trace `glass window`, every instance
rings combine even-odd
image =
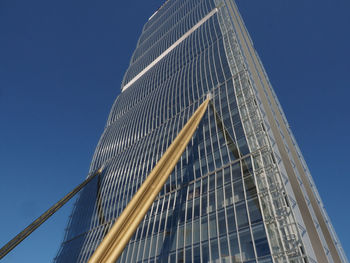
[[[249,153],[249,149],[247,145],[246,139],[244,137],[239,139],[238,138],[237,143],[238,145],[243,156],[244,155],[245,155]]]
[[[229,258],[229,254],[228,243],[226,236],[220,238],[220,247],[222,262],[230,262]]]
[[[218,218],[219,234],[220,236],[226,234],[226,226],[225,215],[225,211],[223,210],[218,213]]]
[[[177,262],[184,262],[184,252],[182,248],[179,252],[178,250],[177,257]]]
[[[224,188],[219,188],[219,190],[218,188],[216,192],[217,194],[217,210],[221,209],[224,205],[223,189]]]
[[[126,262],[131,262],[131,258],[133,254],[132,251],[134,247],[135,243],[136,242],[133,243],[129,246],[127,258]]]
[[[191,247],[187,248],[186,249],[186,258],[185,256],[186,261],[184,262],[189,263],[193,262],[192,259]]]
[[[213,239],[215,240],[211,240],[210,244],[211,252],[211,260],[214,262],[219,259],[219,254],[218,243],[217,239]]]
[[[200,196],[200,181],[197,181],[195,187],[194,196],[195,198]]]
[[[202,262],[205,263],[209,262],[210,261],[209,256],[209,251],[208,242],[206,242],[202,244]]]
[[[200,226],[199,219],[198,219],[194,221],[193,222],[193,242],[194,244],[199,242],[200,240]]]
[[[176,263],[176,254],[174,253],[172,254],[170,254],[169,259],[170,257],[169,263]]]
[[[143,254],[144,244],[145,240],[142,240],[140,243],[138,254],[138,260],[139,262],[142,258]]]
[[[216,175],[217,185],[216,187],[218,188],[222,186],[222,180],[223,178],[222,171],[218,171]]]
[[[212,190],[216,189],[215,188],[215,174],[211,174],[209,177],[209,191]]]
[[[241,170],[240,163],[235,163],[237,164],[232,165],[231,169],[233,181],[234,181],[238,180],[242,178],[241,175]]]
[[[244,178],[244,180],[245,186],[247,199],[252,198],[257,195],[257,190],[255,184],[254,178],[251,176]]]
[[[257,223],[262,221],[262,217],[259,205],[259,202],[257,198],[251,199],[253,200],[248,201],[249,212],[251,223],[252,224]]]
[[[208,240],[208,221],[207,216],[205,216],[201,218],[201,241],[205,241]]]
[[[184,246],[184,226],[180,226],[178,229],[178,248],[183,248]]]
[[[228,231],[231,232],[236,231],[236,224],[235,219],[234,208],[233,206],[228,208],[227,209],[227,215]]]
[[[241,180],[234,182],[234,201],[237,202],[244,200],[244,194],[243,185]]]
[[[248,220],[246,208],[245,202],[241,204],[236,206],[236,212],[238,228],[243,228],[248,226]]]
[[[170,240],[172,240],[171,247],[171,251],[177,250],[176,249],[177,235],[178,235],[176,229],[175,231],[171,233]]]
[[[148,258],[150,246],[151,240],[151,238],[147,238],[145,241],[144,256],[142,257],[147,258]]]
[[[208,177],[204,177],[206,178],[203,178],[202,183],[202,194],[203,194],[207,193],[208,185]]]
[[[159,232],[163,232],[164,231],[165,221],[166,215],[167,214],[163,213],[161,219],[160,225],[159,228]]]
[[[209,209],[208,211],[209,213],[214,211],[216,210],[215,199],[215,192],[213,191],[209,193]]]
[[[186,224],[185,235],[185,244],[186,246],[192,243],[192,222],[190,222]]]
[[[213,162],[213,158],[210,154],[208,157],[208,162],[209,172],[216,170],[215,169],[214,160]]]
[[[170,231],[173,217],[172,214],[173,216],[173,210],[169,210],[168,215],[167,213],[166,226],[166,231],[168,232]]]
[[[207,170],[206,160],[204,159],[203,158],[201,162],[202,164],[201,168],[202,176],[207,174],[208,168]]]
[[[200,248],[199,246],[195,246],[193,249],[193,262],[201,262],[200,252]]]
[[[243,260],[247,260],[250,259],[255,258],[254,250],[253,245],[251,238],[250,230],[249,229],[245,229],[245,230],[239,232],[240,241],[241,247],[241,252]]]
[[[152,240],[151,249],[150,256],[155,256],[156,251],[157,239],[157,235],[156,235],[154,236],[153,236]]]
[[[158,238],[157,250],[157,254],[155,255],[159,256],[163,247],[163,240],[166,240],[162,238],[164,237],[163,236],[161,233]],[[128,261],[126,262],[131,262],[129,261]],[[168,242],[167,243],[168,245]]]
[[[187,205],[187,214],[186,218],[187,217],[186,221],[190,221],[192,218],[192,200],[188,202]]]
[[[188,187],[188,195],[187,200],[192,200],[194,191],[194,184],[190,184]]]
[[[218,150],[214,153],[215,163],[216,167],[218,168],[222,166],[221,158],[219,150]]]
[[[184,222],[185,220],[186,202],[185,204],[184,202],[181,206],[181,208],[179,216],[179,222],[180,224]]]
[[[263,224],[259,224],[259,225],[253,227],[252,229],[254,240],[255,245],[257,254],[258,257],[262,257],[270,254],[270,251]]]
[[[232,258],[232,262],[234,263],[238,263],[242,262],[241,259],[241,257],[239,247],[237,236],[237,234],[235,233],[231,233],[229,237],[230,243],[230,247]]]
[[[208,207],[207,202],[207,194],[203,194],[202,197],[201,212],[201,214],[202,216],[207,214]]]
[[[209,217],[209,224],[210,234],[210,238],[214,238],[217,237],[217,231],[216,216],[215,214],[211,214]]]
[[[194,206],[193,217],[194,219],[199,217],[200,209],[200,198],[196,198],[194,201]]]
[[[225,206],[228,206],[233,204],[232,189],[232,188],[231,184],[227,184],[225,187]]]
[[[252,158],[248,157],[242,161],[243,165],[242,168],[243,166],[243,175],[246,176],[253,174],[252,163],[251,164],[251,159]]]
[[[229,183],[231,180],[231,176],[230,167],[228,167],[224,169],[224,179],[225,183]]]

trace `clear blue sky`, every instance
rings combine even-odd
[[[95,147],[102,132],[111,106],[119,91],[121,81],[143,25],[163,1],[71,0],[50,1],[44,0],[1,0],[0,5],[0,162],[1,166],[0,201],[0,247],[28,224],[85,178]],[[350,58],[350,2],[346,0],[237,0],[249,31],[287,116],[289,122],[311,171],[326,208],[347,254],[350,255],[349,198],[350,175],[348,170],[350,142],[349,136]],[[72,202],[55,215],[4,259],[3,263],[50,262],[58,250],[72,206]]]

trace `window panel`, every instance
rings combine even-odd
[[[245,230],[239,232],[240,241],[241,247],[241,253],[243,260],[251,259],[255,257],[252,239],[251,240],[251,235],[249,229],[245,229]]]
[[[252,229],[256,251],[258,257],[262,257],[270,254],[270,251],[267,239],[265,232],[264,225],[262,224],[255,226]]]

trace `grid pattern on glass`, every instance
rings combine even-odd
[[[159,195],[120,257],[119,262],[291,262],[312,262],[312,258],[306,257],[300,237],[301,228],[296,223],[291,207],[295,206],[295,201],[286,192],[283,177],[276,162],[281,160],[273,149],[257,101],[253,84],[226,5],[230,0],[168,0],[147,22],[139,39],[123,81],[123,86],[145,71],[117,97],[113,105],[104,131],[97,146],[90,168],[91,172],[104,165],[104,172],[82,191],[73,211],[64,242],[54,262],[86,262],[117,218],[175,137],[209,92],[212,96],[212,101],[199,127]],[[146,68],[205,17],[209,17],[151,67]],[[218,10],[214,15],[208,16],[214,10]]]
[[[296,206],[295,197],[285,174],[285,170],[278,149],[276,149],[276,140],[271,133],[269,121],[266,120],[266,112],[259,99],[259,94],[266,97],[272,108],[272,112],[276,118],[272,120],[277,124],[284,141],[283,147],[292,149],[292,151],[288,150],[289,159],[296,174],[300,173],[303,174],[306,166],[303,160],[297,169],[299,161],[298,158],[302,159],[301,154],[289,129],[286,123],[287,133],[281,124],[286,122],[285,117],[258,57],[239,15],[236,7],[233,1],[226,0],[224,1],[216,1],[217,4],[226,3],[226,6],[231,6],[234,10],[229,18],[225,9],[221,12],[219,12],[221,29],[225,32],[225,29],[233,32],[226,35],[232,39],[225,42],[225,47],[228,52],[227,57],[231,58],[240,53],[246,53],[240,56],[246,61],[247,77],[240,79],[243,85],[235,85],[241,117],[250,149],[257,149],[268,142],[268,149],[256,156],[257,161],[255,166],[265,178],[264,166],[270,166],[272,157],[275,169],[269,177],[267,186],[271,185],[276,186],[276,182],[280,190],[273,194],[273,188],[270,202],[271,212],[275,214],[276,225],[273,232],[279,233],[282,243],[277,245],[278,249],[285,249],[284,256],[279,257],[277,251],[275,252],[274,261],[287,260],[294,262],[310,261],[314,262],[315,254],[311,249],[305,252],[305,248],[302,243],[305,241],[309,247],[310,242],[304,225],[301,218],[298,206]],[[313,217],[313,223],[317,227],[317,231],[323,247],[322,247],[327,255],[329,261],[332,261],[332,257],[337,261],[341,260],[334,256],[333,250],[331,258],[328,246],[332,247],[337,246],[338,252],[342,256],[342,261],[347,262],[340,245],[335,234],[325,242],[321,230],[318,226],[318,220],[325,221],[327,217],[324,215],[313,214],[313,208],[310,204],[308,208]],[[251,80],[259,82],[259,80],[252,78],[250,70],[255,67],[255,63],[259,64],[259,69],[261,69],[261,75],[264,79],[263,92],[252,85]],[[238,31],[244,31],[244,38],[240,37],[240,43],[238,46],[235,38]],[[229,60],[232,73],[237,69],[237,60]],[[249,52],[242,48],[242,42],[248,43],[250,47]],[[246,56],[251,56],[257,59],[254,63],[247,62]],[[277,109],[271,106],[271,101],[277,103]],[[299,214],[298,223],[296,223],[296,218],[293,213]],[[307,194],[304,190],[303,195],[313,197],[313,194]],[[292,157],[293,147],[296,147],[296,153]],[[332,232],[331,222],[327,221],[328,226]],[[256,174],[256,179],[259,180],[261,175]],[[315,253],[323,252],[316,249]],[[299,179],[306,185],[305,180]],[[265,201],[261,199],[263,207]],[[231,28],[234,23],[235,29]],[[285,142],[290,140],[294,143]],[[277,117],[280,113],[281,118]],[[281,201],[276,202],[277,198]],[[319,198],[316,192],[316,198]],[[304,188],[302,184],[300,188]],[[264,119],[260,116],[265,116]],[[274,177],[273,181],[270,180]]]
[[[257,183],[259,195],[258,196],[264,210],[264,221],[268,230],[270,243],[275,261],[285,261],[302,262],[304,256],[299,248],[303,247],[298,228],[289,204],[284,185],[281,180],[281,176],[276,165],[276,159],[274,151],[270,147],[269,137],[266,135],[264,124],[257,106],[256,98],[254,97],[253,86],[249,77],[249,71],[244,63],[244,69],[235,79],[235,91],[237,99],[239,111],[243,124],[243,128],[245,132],[250,150],[253,154],[253,164],[255,172],[255,179]],[[231,71],[235,72],[239,66],[236,61],[241,63],[244,59],[237,40],[235,36],[235,32],[226,9],[223,7],[220,13],[220,25],[223,31],[227,33],[228,38],[225,42],[225,46],[230,62]],[[226,3],[220,0],[216,0],[216,4]],[[237,60],[231,59],[238,56],[242,58]]]
[[[194,136],[156,201],[139,227],[120,259],[121,262],[171,261],[202,262],[219,260],[237,262],[252,260],[272,261],[252,172],[251,157],[240,118],[234,88],[234,79],[229,67],[224,47],[224,36],[220,28],[216,14],[197,29],[171,52],[118,97],[113,106],[104,132],[97,147],[91,167],[92,171],[104,163],[106,168],[102,176],[89,188],[84,189],[75,207],[65,240],[55,262],[64,262],[68,257],[75,258],[77,262],[85,262],[146,177],[149,172],[208,92],[212,93],[213,101]],[[168,1],[150,21],[150,25],[145,27],[135,52],[127,74],[136,74],[155,57],[215,7],[214,1]],[[180,13],[166,16],[166,10],[176,10]],[[80,224],[83,217],[86,223]],[[138,55],[146,53],[150,55]]]

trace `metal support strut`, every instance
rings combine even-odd
[[[145,215],[164,185],[187,146],[205,113],[210,100],[210,94],[207,98],[199,107],[191,117],[156,165],[140,188],[119,217],[89,260],[89,263],[114,263],[119,257]],[[58,210],[74,196],[94,178],[102,173],[103,167],[102,167],[49,209],[0,249],[0,260],[27,237]]]
[[[94,178],[98,175],[100,175],[102,171],[102,167],[100,169],[90,176],[83,182],[74,189],[49,209],[45,212],[22,231],[12,239],[5,245],[0,249],[0,259],[1,259],[5,256],[20,243],[27,237],[43,223],[49,218],[66,203],[74,196]]]
[[[178,161],[185,150],[189,142],[197,128],[207,109],[210,99],[210,95],[208,95],[207,99],[202,103],[183,128],[158,162],[127,206],[107,234],[87,263],[114,263],[116,262],[149,209],[157,196],[163,187]]]

